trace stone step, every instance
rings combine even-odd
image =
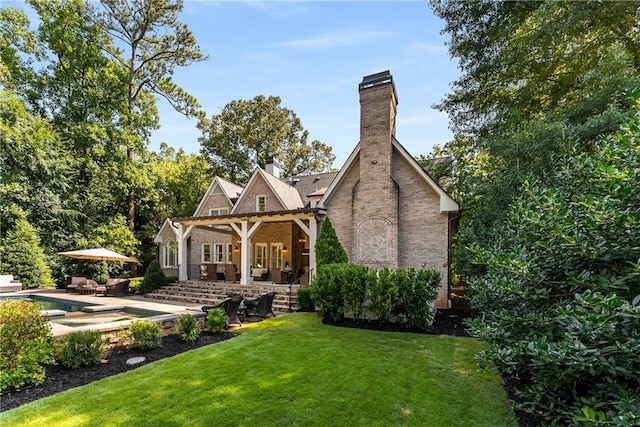
[[[165,286],[149,294],[149,297],[171,301],[196,304],[201,305],[217,305],[230,294],[239,294],[251,299],[258,298],[261,294],[272,291],[276,291],[276,296],[273,303],[273,310],[279,312],[288,312],[290,308],[297,309],[297,290],[300,285],[293,285],[290,289],[289,285],[265,285],[261,284],[241,285],[237,283],[223,282],[214,282],[188,281]]]

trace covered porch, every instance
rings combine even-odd
[[[195,230],[205,230],[215,233],[224,233],[230,236],[229,252],[233,252],[233,264],[237,274],[233,281],[245,285],[252,285],[256,280],[271,281],[270,271],[287,271],[287,277],[291,277],[290,282],[297,280],[301,270],[306,273],[309,281],[316,270],[315,244],[317,239],[319,222],[325,215],[324,210],[317,208],[303,208],[303,209],[207,216],[174,218],[170,220],[177,229],[177,275],[180,282],[191,280],[230,280],[228,274],[224,277],[224,269],[230,266],[209,262],[206,266],[214,271],[213,275],[203,278],[201,270],[202,260],[193,254],[198,252],[198,248],[189,247],[190,237]]]

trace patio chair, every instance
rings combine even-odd
[[[99,285],[96,281],[89,279],[85,279],[85,280],[79,283],[77,287],[77,293],[80,294],[86,295],[95,294],[97,291]]]
[[[105,296],[129,296],[128,288],[130,283],[130,279],[108,279],[105,286],[106,290],[104,293]]]
[[[207,264],[200,264],[199,267],[199,274],[200,280],[207,280],[208,274]]]
[[[270,292],[260,296],[256,299],[249,300],[245,300],[245,304],[247,312],[247,318],[252,317],[258,317],[264,319],[269,315],[276,317],[276,316],[272,309],[273,301],[277,292]]]
[[[230,324],[238,324],[242,327],[242,324],[239,317],[238,310],[240,306],[244,299],[244,297],[240,296],[235,296],[224,300],[218,305],[202,305],[202,311],[206,313],[210,310],[220,308],[224,310],[227,315],[227,321],[225,327],[227,330]]]
[[[286,278],[287,276],[278,268],[271,268],[270,270],[271,280],[275,283],[277,284],[288,283],[287,279]]]
[[[236,270],[236,268],[234,264],[225,264],[224,281],[238,282],[240,279],[240,275]]]
[[[66,293],[73,292],[77,292],[78,290],[78,286],[83,282],[87,280],[87,277],[71,277],[69,284],[67,284],[65,288],[66,292]]]

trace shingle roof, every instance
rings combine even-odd
[[[235,200],[239,197],[243,190],[243,187],[242,187],[224,179],[219,177],[217,177],[220,186],[230,200]]]
[[[320,190],[326,190],[339,172],[327,172],[323,173],[306,175],[300,175],[282,179],[282,181],[286,183],[297,190],[305,206],[309,201],[309,196],[318,195],[323,195],[325,192]]]
[[[277,178],[269,173],[261,170],[263,176],[283,203],[285,208],[290,210],[302,208],[305,206],[298,191],[293,187]]]

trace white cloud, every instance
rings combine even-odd
[[[363,29],[347,29],[345,30],[331,32],[304,39],[299,39],[281,43],[279,45],[285,47],[300,48],[323,49],[351,46],[356,46],[393,37],[394,33],[386,31]]]

